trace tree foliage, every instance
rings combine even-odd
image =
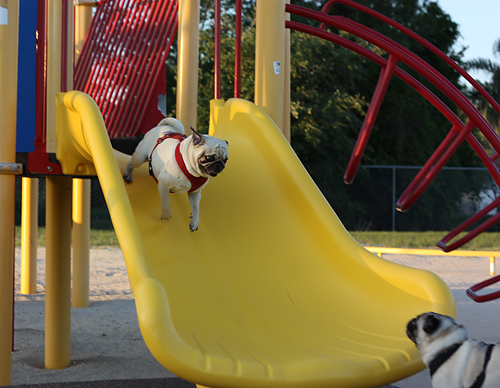
[[[360,129],[380,73],[379,66],[342,47],[302,33],[291,32],[291,105],[292,146],[315,181],[348,228],[377,227],[371,219],[371,203],[354,198],[353,189],[342,184],[342,177]],[[451,125],[441,113],[414,90],[394,76],[389,86],[362,163],[385,165],[423,165],[451,129]],[[463,54],[452,50],[459,34],[457,24],[432,0],[358,0],[364,5],[376,10],[408,27],[435,45],[460,64]],[[214,41],[212,1],[202,0],[200,47],[198,128],[207,129],[209,117],[209,100],[213,98]],[[425,60],[460,89],[459,75],[430,51],[397,30],[369,16],[336,3],[330,13],[348,17],[378,31],[403,45]],[[221,64],[222,97],[226,99],[233,96],[234,61],[234,0],[223,0],[222,5],[222,41]],[[242,55],[242,98],[253,100],[254,88],[254,51],[255,19],[254,0],[244,0]],[[433,188],[441,193],[439,203],[429,204],[419,211],[419,218],[427,221],[421,228],[428,228],[437,218],[456,211],[462,193],[474,191],[473,184],[463,180],[459,189],[454,185]],[[480,163],[469,145],[462,145],[447,165],[460,166],[474,166]],[[444,97],[442,93],[402,63],[398,64],[428,87],[457,113],[457,108]],[[319,10],[324,2],[312,0],[292,0],[292,3]],[[330,29],[370,49],[381,51],[366,42],[334,28]],[[175,85],[175,52],[171,59],[170,86]],[[369,179],[369,171],[361,168],[356,179]],[[319,23],[297,18],[301,22],[317,25]],[[174,101],[168,101],[175,115]]]
[[[484,71],[489,75],[490,79],[482,85],[488,93],[492,96],[495,101],[500,102],[500,64],[484,58],[477,58],[467,62],[466,67],[467,69],[480,70]],[[469,91],[469,95],[476,106],[496,131],[496,132],[500,134],[500,114],[481,96],[479,92],[474,89]],[[492,52],[500,58],[500,39],[497,39],[494,44]]]

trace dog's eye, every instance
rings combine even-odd
[[[214,159],[215,158],[211,155],[207,155],[209,156],[205,156],[205,160],[209,162],[213,161]]]

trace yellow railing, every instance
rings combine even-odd
[[[447,253],[437,249],[423,249],[401,248],[372,247],[371,247],[364,247],[368,250],[377,254],[380,258],[384,254],[402,254],[422,256],[446,256],[481,257],[490,257],[490,274],[491,276],[495,275],[495,258],[500,256],[500,251],[475,251],[457,250]]]

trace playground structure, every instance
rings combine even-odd
[[[392,264],[366,251],[350,237],[295,155],[279,128],[286,130],[287,36],[284,26],[305,31],[309,27],[285,20],[285,1],[276,0],[257,1],[256,60],[256,104],[237,99],[221,101],[218,73],[216,69],[216,99],[211,102],[210,134],[229,140],[232,155],[226,171],[204,190],[201,230],[191,235],[183,224],[190,212],[185,197],[172,197],[173,221],[159,222],[159,194],[145,167],[138,170],[133,184],[125,186],[120,176],[128,157],[112,150],[100,107],[85,93],[71,91],[72,73],[52,69],[72,68],[61,47],[73,46],[62,31],[70,31],[71,4],[63,0],[62,7],[50,10],[48,24],[60,22],[57,28],[49,28],[47,53],[55,40],[60,54],[48,54],[47,93],[46,147],[54,147],[55,161],[46,148],[43,163],[47,189],[46,369],[64,368],[70,361],[70,282],[71,177],[98,175],[125,258],[143,336],[153,355],[172,373],[205,387],[332,387],[375,387],[396,381],[423,369],[416,349],[403,333],[407,320],[428,309],[454,316],[456,308],[450,291],[441,279],[431,273]],[[465,138],[473,146],[492,173],[492,161],[470,132],[477,125],[499,152],[499,138],[449,83],[396,43],[354,22],[287,4],[286,11],[300,13],[351,32],[385,49],[390,55],[389,61],[319,28],[308,31],[359,52],[383,66],[381,79],[368,113],[362,131],[365,143],[358,142],[355,155],[361,154],[392,71],[416,89],[450,119],[454,127],[427,167],[435,173]],[[1,114],[10,119],[1,130],[4,141],[0,149],[0,164],[12,174],[1,174],[0,267],[0,330],[11,333],[13,237],[13,204],[13,174],[20,172],[13,146],[16,142],[13,97]],[[179,64],[177,116],[185,125],[196,127],[198,8],[188,1],[179,1]],[[17,67],[10,58],[16,58],[18,2],[9,3],[9,25],[0,27],[2,47],[2,95],[15,95]],[[399,60],[408,62],[427,73],[470,117],[465,125],[428,90],[396,66]],[[10,384],[10,337],[0,339],[0,385]],[[427,172],[410,192],[412,200],[422,193],[430,179]],[[359,156],[347,171],[355,171]],[[168,256],[158,241],[169,246]],[[402,208],[412,201],[401,198]],[[361,7],[350,1],[343,0],[345,4]],[[51,70],[60,75],[50,79]]]

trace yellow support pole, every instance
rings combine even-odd
[[[284,126],[285,80],[285,39],[285,0],[257,0],[256,10],[255,77],[255,104],[263,109],[283,132]]]
[[[0,174],[0,324],[0,386],[11,386],[12,364],[13,299],[13,277],[15,226],[15,175],[9,174]],[[17,98],[17,74],[19,5],[18,1],[1,2],[0,15],[0,137],[0,163],[15,163],[16,151],[16,120]]]
[[[90,239],[91,181],[86,179],[75,178],[73,181],[73,284],[72,307],[89,307],[89,261]],[[75,61],[79,59],[85,38],[88,32],[92,18],[92,8],[84,6],[75,6]]]
[[[92,19],[92,8],[87,6],[77,5],[75,8],[75,61],[78,61],[79,57],[81,53],[86,36],[89,30]]]
[[[37,281],[37,252],[38,230],[38,194],[39,182],[37,178],[30,178],[22,177],[22,209],[21,232],[21,294],[35,294]]]
[[[47,24],[47,100],[46,125],[47,129],[46,134],[46,149],[47,153],[56,153],[55,123],[55,106],[54,102],[57,94],[61,91],[61,51],[62,39],[61,35],[62,25],[62,1],[47,1],[47,8],[48,19]]]
[[[90,238],[90,201],[91,181],[84,179],[75,179],[73,181],[73,285],[72,306],[81,308],[89,306],[89,260]]]
[[[62,369],[69,365],[71,358],[71,289],[70,285],[71,269],[71,201],[72,197],[71,188],[72,179],[68,177],[47,177],[46,188],[46,302],[45,315],[45,369]]]
[[[369,251],[376,254],[380,257],[384,254],[399,254],[416,255],[439,256],[447,256],[452,257],[456,256],[471,257],[490,257],[490,274],[491,276],[495,275],[495,259],[500,256],[500,251],[479,251],[457,250],[450,252],[443,252],[442,250],[434,249],[426,249],[404,248],[369,247],[364,247]]]
[[[45,320],[45,369],[62,369],[69,365],[71,358],[71,227],[72,179],[68,177],[47,177],[46,202],[46,297]],[[48,1],[47,72],[47,152],[56,152],[55,119],[55,102],[57,93],[61,91],[61,66],[62,52],[61,47],[63,33],[68,33],[68,68],[66,81],[68,88],[72,88],[72,63],[74,38],[73,33],[73,10],[71,0],[63,0],[68,2],[68,31],[62,33],[62,16],[63,12],[62,1]]]
[[[75,39],[74,29],[75,9],[73,0],[65,0],[67,3],[67,14],[68,18],[67,35],[67,54],[66,61],[67,65],[66,74],[66,80],[67,90],[73,90],[73,82],[74,74],[73,76],[74,65]]]
[[[179,6],[178,49],[177,93],[177,117],[183,124],[187,128],[192,127],[197,129],[197,106],[198,84],[199,41],[199,16],[200,0],[180,0]]]
[[[291,142],[291,78],[290,71],[291,67],[290,56],[290,33],[291,33],[290,29],[285,29],[285,42],[284,77],[284,95],[283,118],[283,125],[282,132],[290,144]],[[286,12],[285,16],[286,20],[290,20],[290,14]],[[287,5],[291,0],[286,0]]]

